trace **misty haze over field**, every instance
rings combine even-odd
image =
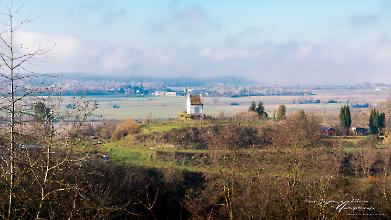
[[[101,73],[107,76],[119,75],[161,77],[203,77],[238,76],[266,83],[277,83],[282,85],[309,84],[344,84],[359,83],[367,81],[391,83],[389,75],[391,71],[391,0],[358,1],[354,0],[341,1],[337,0],[320,1],[304,0],[291,1],[285,0],[262,1],[254,0],[233,1],[221,0],[212,1],[202,0],[157,0],[153,1],[77,0],[57,1],[35,0],[25,2],[25,7],[32,11],[32,17],[39,16],[36,20],[19,34],[17,40],[32,45],[39,43],[46,47],[52,48],[49,61],[40,64],[40,72],[74,72]]]

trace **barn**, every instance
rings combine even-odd
[[[335,128],[331,127],[322,126],[321,128],[322,136],[326,137],[330,137],[337,136],[337,130]]]
[[[352,129],[351,129],[354,135],[359,136],[366,136],[370,133],[368,128],[353,127]]]

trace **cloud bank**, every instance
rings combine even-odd
[[[86,25],[97,21],[102,26],[101,31],[110,36],[108,28],[116,25],[121,27],[113,35],[132,33],[136,40],[122,41],[91,37],[87,39],[70,34],[58,34],[41,31],[22,31],[18,33],[18,41],[30,46],[39,45],[51,48],[49,59],[38,66],[38,71],[55,73],[64,72],[75,72],[98,73],[110,75],[124,75],[169,77],[178,76],[211,77],[232,75],[244,77],[258,82],[290,85],[305,84],[345,84],[360,83],[366,81],[391,83],[391,40],[387,29],[379,28],[389,16],[387,7],[383,6],[374,11],[353,12],[346,15],[346,20],[328,30],[334,30],[323,37],[317,40],[305,38],[307,33],[297,34],[283,38],[274,38],[284,27],[269,28],[261,26],[243,24],[243,27],[234,29],[220,17],[212,13],[204,6],[174,2],[168,7],[155,11],[142,20],[140,29],[125,26],[130,9],[110,7],[106,10],[90,9],[93,13],[86,17]],[[73,8],[68,12],[76,17],[85,9]]]
[[[30,32],[20,32],[17,39],[27,45],[39,45],[50,46],[49,59],[41,63],[36,67],[43,72],[80,72],[145,76],[189,76],[202,77],[231,75],[242,76],[258,82],[276,82],[282,84],[340,84],[359,83],[364,79],[382,82],[389,82],[389,75],[391,68],[391,39],[387,36],[382,36],[377,43],[361,48],[351,48],[326,43],[315,45],[292,41],[283,43],[263,42],[239,44],[234,42],[247,37],[240,33],[237,40],[232,38],[217,44],[201,46],[193,44],[183,46],[151,47],[123,47],[106,42],[92,43],[68,36],[60,36]]]

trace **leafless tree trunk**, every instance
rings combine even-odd
[[[82,97],[65,98],[61,96],[61,90],[56,87],[52,87],[38,81],[43,80],[49,76],[35,73],[29,69],[38,62],[47,59],[49,50],[27,48],[17,37],[17,32],[21,26],[32,21],[28,18],[18,21],[21,8],[14,10],[11,5],[6,13],[0,13],[0,128],[5,125],[6,129],[0,129],[0,181],[6,185],[0,188],[0,218],[7,219],[26,218],[31,219],[54,218],[59,216],[69,218],[80,218],[83,214],[87,216],[96,213],[103,216],[113,212],[124,211],[129,215],[138,216],[126,209],[127,205],[117,207],[110,203],[99,203],[93,208],[79,201],[92,201],[87,197],[92,195],[93,199],[99,201],[99,196],[106,197],[108,195],[95,195],[94,189],[99,188],[98,183],[89,183],[89,173],[84,176],[77,176],[87,170],[85,163],[88,156],[75,153],[74,148],[80,141],[81,134],[96,107],[96,103],[86,100]],[[36,120],[35,104],[40,103],[51,112],[42,120]],[[146,207],[151,213],[157,199],[157,194],[153,202],[149,200]],[[64,201],[64,197],[71,197],[70,201]],[[7,133],[5,138],[1,134],[3,130]],[[64,204],[68,205],[67,209],[63,208]],[[103,199],[110,201],[111,197]],[[78,207],[81,203],[85,207]],[[71,107],[66,107],[68,103]]]
[[[22,98],[28,96],[34,90],[24,90],[19,87],[19,82],[27,78],[33,77],[24,65],[47,52],[39,49],[32,52],[23,53],[24,48],[20,45],[16,46],[15,39],[15,33],[22,25],[30,22],[31,20],[27,18],[16,23],[15,15],[19,13],[21,8],[14,10],[11,5],[8,9],[7,13],[2,13],[3,17],[1,23],[5,28],[0,35],[1,45],[0,57],[1,59],[1,76],[4,83],[5,81],[5,87],[2,92],[3,99],[7,102],[2,104],[1,109],[6,111],[9,117],[9,135],[8,158],[7,162],[8,164],[8,169],[6,181],[8,186],[9,195],[8,196],[8,209],[7,218],[11,220],[13,212],[15,179],[16,172],[15,167],[16,129],[17,121],[16,121],[18,113],[17,105],[24,100]]]
[[[34,217],[39,220],[45,202],[55,193],[74,190],[78,187],[64,184],[54,188],[48,188],[57,172],[71,162],[78,163],[84,158],[75,158],[66,156],[60,160],[53,157],[53,148],[69,144],[65,139],[81,127],[86,118],[90,116],[94,106],[87,102],[75,100],[77,108],[68,111],[60,110],[64,107],[62,97],[52,96],[56,91],[46,85],[35,82],[46,75],[34,73],[30,69],[31,65],[46,58],[48,51],[40,48],[34,49],[29,49],[20,42],[16,42],[16,35],[21,26],[31,22],[31,18],[17,19],[22,7],[15,10],[11,5],[5,13],[1,13],[2,17],[0,23],[3,29],[0,34],[0,90],[1,94],[0,109],[7,122],[8,144],[2,146],[3,165],[1,163],[2,176],[7,188],[8,206],[3,218],[12,219],[16,217],[15,211],[21,209],[15,205],[16,199],[23,200],[24,198],[17,194],[16,187],[23,181],[27,182],[27,173],[31,174],[34,181],[40,189],[39,200]],[[53,120],[42,122],[41,129],[31,130],[34,126],[34,118],[33,106],[37,100],[50,104],[50,110],[56,110],[57,114],[51,112],[51,116],[62,122],[55,128]],[[39,146],[34,146],[32,150],[25,147],[28,143],[23,140],[36,139]],[[68,128],[67,131],[56,129],[62,127]],[[41,155],[36,155],[39,150]]]

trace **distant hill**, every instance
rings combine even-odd
[[[99,74],[79,73],[58,73],[52,75],[57,75],[58,77],[52,80],[59,81],[66,81],[70,80],[81,81],[92,81],[99,82],[103,81],[134,82],[146,82],[156,84],[158,84],[169,87],[195,87],[202,86],[225,85],[241,86],[250,85],[259,85],[259,82],[251,81],[247,79],[234,76],[227,76],[206,78],[186,77],[154,77],[132,76],[110,75]]]

